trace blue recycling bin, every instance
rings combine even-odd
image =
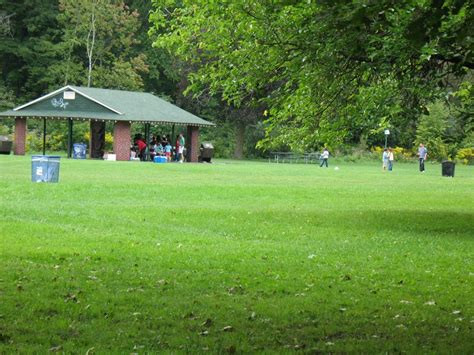
[[[74,144],[73,145],[73,159],[86,159],[86,157],[87,145],[82,143],[76,143]]]
[[[57,183],[59,179],[60,157],[61,156],[32,155],[32,169],[31,176],[32,182],[50,182]]]

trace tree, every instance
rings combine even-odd
[[[195,80],[195,76],[199,71],[204,62],[206,62],[207,58],[199,57],[197,53],[194,55],[192,51],[187,52],[190,55],[177,55],[176,51],[184,53],[185,49],[166,47],[161,47],[156,40],[154,44],[157,49],[164,49],[168,50],[170,56],[173,56],[178,64],[178,70],[180,74],[186,76],[180,82],[181,91],[185,95],[193,93],[193,99],[197,102],[207,102],[212,101],[217,102],[216,106],[218,107],[210,119],[221,123],[232,122],[232,129],[235,139],[231,145],[234,147],[233,157],[240,159],[244,156],[245,146],[245,140],[248,135],[247,129],[252,125],[263,118],[262,113],[263,112],[262,105],[256,102],[251,95],[238,102],[236,101],[227,100],[220,91],[214,90],[205,84]],[[165,35],[167,31],[163,28],[155,27],[150,30],[150,34],[155,40],[157,36]],[[198,46],[198,43],[189,43],[191,49],[194,45]],[[181,98],[182,102],[190,101]],[[227,123],[222,126],[227,128]],[[186,86],[181,85],[185,82]]]
[[[447,146],[444,140],[448,126],[449,109],[443,102],[438,101],[428,106],[428,113],[421,116],[419,120],[416,135],[415,145],[422,143],[428,147],[430,156],[436,159],[446,159],[448,154],[447,150]]]
[[[60,30],[56,19],[58,12],[58,1],[22,0],[14,1],[0,0],[0,9],[8,18],[8,34],[3,37],[0,42],[0,55],[1,75],[6,87],[14,93],[20,102],[40,96],[49,89],[45,81],[45,69],[55,62],[58,54],[54,45],[60,36]]]
[[[59,6],[60,10],[59,22],[63,28],[63,40],[61,44],[63,55],[63,61],[50,70],[60,73],[65,76],[65,81],[75,83],[79,82],[88,86],[94,86],[119,89],[139,90],[143,88],[143,83],[140,74],[148,70],[144,56],[134,53],[133,48],[139,44],[135,37],[140,25],[138,19],[138,13],[130,10],[123,2],[110,0],[82,0],[74,1],[60,0]]]
[[[14,13],[10,14],[5,13],[0,11],[0,37],[12,36],[11,27],[11,23],[10,21],[11,17],[15,15]]]
[[[143,81],[139,73],[148,71],[144,56],[136,53],[131,49],[140,43],[134,37],[140,26],[138,18],[139,14],[135,11],[131,11],[122,1],[106,0],[80,0],[72,2],[67,0],[60,0],[59,4],[60,12],[59,21],[63,28],[63,40],[61,46],[64,60],[51,68],[50,70],[64,76],[65,82],[107,88],[133,90],[143,90]],[[105,146],[105,134],[106,126],[105,122],[90,122],[91,138],[90,145],[91,157],[102,158]]]
[[[427,104],[439,97],[444,78],[449,75],[461,76],[473,68],[472,37],[473,9],[469,2],[452,0],[352,1],[345,0],[327,1],[273,1],[219,2],[199,0],[190,1],[154,0],[155,11],[151,15],[156,37],[155,45],[167,49],[183,60],[189,61],[199,68],[190,75],[190,90],[197,96],[207,88],[212,94],[219,93],[229,102],[237,106],[246,101],[258,101],[270,108],[266,122],[267,136],[261,146],[285,145],[295,148],[302,145],[309,148],[328,142],[334,144],[354,142],[384,126],[407,127],[414,133],[414,118],[425,112]],[[361,104],[370,107],[369,114],[361,109]],[[379,86],[388,87],[386,91],[379,90]]]

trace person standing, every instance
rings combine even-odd
[[[393,167],[394,157],[393,150],[392,148],[388,148],[388,171],[392,171]]]
[[[419,164],[419,168],[420,172],[424,173],[425,172],[425,168],[424,164],[427,157],[427,150],[421,142],[418,149]]]
[[[388,160],[388,151],[386,147],[383,152],[382,158],[383,164],[383,169],[384,171],[387,170],[389,158]]]
[[[167,143],[164,149],[166,158],[168,163],[169,162],[171,161],[171,155],[172,147],[170,143],[171,142],[167,142]]]
[[[138,146],[138,155],[141,161],[145,161],[146,159],[146,151],[147,145],[144,140],[140,135],[136,140],[135,144]]]
[[[326,165],[326,168],[328,168],[328,164],[329,152],[327,148],[324,148],[324,149],[321,155],[321,162],[320,167],[323,167],[321,166]]]
[[[173,160],[176,162],[180,161],[179,160],[179,154],[180,138],[178,134],[176,137],[174,152],[174,156]]]
[[[179,136],[179,152],[178,150],[179,156],[179,162],[182,163],[183,163],[184,159],[184,155],[185,139],[183,134],[182,132]]]

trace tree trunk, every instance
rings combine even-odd
[[[87,38],[86,47],[87,45],[88,67],[88,82],[87,87],[91,87],[91,81],[93,62],[93,53],[95,44],[96,30],[95,24],[96,20],[95,13],[95,4],[93,4],[91,16],[91,19],[89,31]]]
[[[243,159],[244,144],[245,138],[245,129],[246,127],[245,122],[239,121],[236,122],[236,128],[235,126],[236,132],[235,131],[236,136],[235,144],[234,157],[236,159]]]
[[[95,159],[102,159],[104,154],[105,144],[105,122],[99,121],[94,121],[90,120],[90,132],[91,136],[90,143],[90,148],[89,155],[90,153],[90,158]]]

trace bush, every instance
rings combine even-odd
[[[11,132],[10,128],[6,125],[0,124],[0,135],[4,135],[9,136]]]
[[[63,151],[67,149],[67,136],[62,133],[58,132],[56,132],[56,133],[48,135],[47,134],[46,142],[46,146],[48,150],[53,151]]]
[[[456,161],[457,161],[463,164],[469,165],[473,165],[474,163],[474,148],[463,148],[458,151],[456,155]]]
[[[26,146],[25,148],[27,152],[37,152],[42,150],[43,148],[43,140],[41,132],[35,131],[37,130],[33,130],[28,132],[27,131],[26,142]]]
[[[391,149],[393,149],[394,157],[396,161],[408,161],[412,160],[416,156],[415,155],[411,150],[400,147],[395,147]],[[383,153],[384,147],[373,147],[371,150],[372,154],[375,159],[382,159],[382,155]]]
[[[112,133],[108,132],[106,132],[105,137],[105,151],[113,151],[113,137]]]

